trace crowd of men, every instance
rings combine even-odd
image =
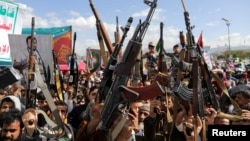
[[[60,99],[57,92],[56,86],[52,84],[47,85],[57,110],[51,109],[49,101],[46,97],[44,89],[38,87],[36,90],[36,107],[26,107],[27,84],[23,83],[15,83],[5,88],[0,91],[1,100],[0,105],[0,125],[1,135],[0,140],[10,140],[14,141],[21,140],[27,140],[31,141],[40,140],[63,140],[67,141],[94,140],[106,140],[108,135],[116,141],[155,141],[194,141],[197,134],[200,141],[204,135],[202,131],[209,125],[250,125],[250,87],[247,85],[249,77],[234,77],[234,72],[230,67],[226,66],[220,67],[216,64],[212,70],[221,80],[226,88],[226,90],[221,87],[215,79],[211,81],[218,101],[220,105],[220,111],[216,110],[211,104],[204,104],[204,108],[205,118],[193,114],[192,109],[193,109],[192,102],[180,98],[176,93],[171,90],[171,87],[163,86],[165,90],[161,95],[151,99],[132,101],[127,114],[122,112],[118,114],[109,131],[111,133],[103,133],[99,132],[99,126],[102,120],[101,112],[105,102],[98,100],[98,93],[103,76],[103,69],[94,72],[90,72],[86,69],[79,72],[79,84],[77,88],[68,85],[68,80],[70,76],[70,72],[65,72],[61,71],[64,99]],[[143,88],[152,85],[158,73],[158,54],[155,50],[155,45],[151,41],[148,45],[149,51],[145,53],[142,57],[146,59],[142,80],[133,85],[133,87]],[[181,49],[181,45],[173,45],[173,53],[164,53],[179,58],[179,54]],[[166,75],[171,77],[171,71],[178,71],[177,65],[173,63],[168,65],[168,71]],[[238,115],[235,105],[231,103],[230,98],[238,104],[240,108],[240,115]],[[231,118],[226,116],[219,116],[219,112],[223,112],[230,115],[237,115],[235,118]],[[56,125],[59,125],[58,119],[63,122],[63,128],[58,129]],[[42,58],[39,54],[36,64],[42,63]],[[113,133],[117,130],[116,126],[122,128],[114,137]],[[27,37],[27,46],[29,50],[31,40]],[[224,92],[229,91],[229,98]],[[247,72],[242,72],[242,76],[245,76]],[[34,40],[33,47],[35,46],[37,40]],[[123,126],[119,123],[124,119]],[[60,115],[56,117],[55,111]],[[128,86],[132,85],[129,80]],[[39,69],[44,69],[40,66]]]

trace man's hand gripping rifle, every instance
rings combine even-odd
[[[201,56],[198,51],[199,46],[196,45],[194,37],[192,33],[192,28],[190,25],[190,21],[189,14],[185,7],[184,0],[182,0],[182,6],[183,4],[185,22],[187,31],[188,44],[187,48],[188,54],[187,60],[188,58],[189,63],[192,63],[192,71],[190,79],[191,79],[191,85],[193,89],[192,106],[192,110],[194,118],[193,120],[194,130],[194,141],[198,141],[198,137],[199,131],[197,131],[197,114],[202,119],[203,123],[203,128],[202,130],[204,131],[202,135],[203,138],[202,139],[203,141],[206,140],[206,133],[204,107],[204,101],[202,89],[202,79],[201,75],[200,64]]]

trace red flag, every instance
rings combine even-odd
[[[201,32],[199,37],[197,43],[201,48],[204,48],[202,36],[202,32]]]

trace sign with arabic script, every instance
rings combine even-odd
[[[8,34],[20,34],[20,29],[16,29],[22,27],[19,25],[17,25],[18,21],[22,19],[18,15],[19,5],[16,3],[4,0],[0,0],[0,39],[0,66],[12,66],[11,53],[9,42]],[[21,21],[19,24],[22,23]],[[19,32],[19,33],[17,32],[18,30]]]

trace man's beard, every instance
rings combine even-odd
[[[138,127],[138,129],[143,131],[144,129],[144,122],[139,122]]]
[[[13,141],[21,141],[21,138],[22,132],[21,132],[16,140],[11,137],[2,137],[1,141],[6,141],[4,140]]]

